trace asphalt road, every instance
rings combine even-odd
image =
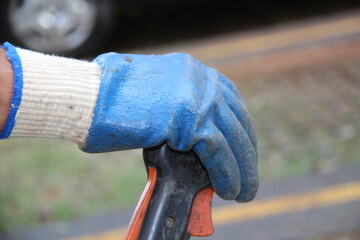
[[[314,239],[325,235],[329,236],[345,232],[360,231],[360,167],[357,168],[346,168],[330,174],[320,175],[309,175],[297,178],[293,178],[263,183],[260,188],[257,198],[254,202],[242,205],[222,200],[215,197],[213,203],[213,220],[215,228],[214,235],[203,239],[214,239],[218,240],[227,239],[267,240],[298,239]],[[119,240],[124,233],[128,222],[131,216],[132,210],[120,210],[114,212],[90,218],[67,222],[50,224],[36,229],[25,229],[0,237],[3,240]]]
[[[330,235],[342,232],[360,231],[360,167],[353,167],[316,175],[309,175],[296,178],[290,178],[269,182],[262,182],[257,198],[254,202],[240,205],[214,198],[213,207],[213,219],[215,227],[215,235],[204,239],[245,239],[249,240],[314,239],[319,236]],[[136,52],[147,53],[161,53],[171,51],[180,51],[187,52],[210,65],[224,70],[231,76],[239,66],[250,64],[248,60],[256,57],[258,62],[260,57],[269,57],[288,54],[294,50],[301,52],[310,50],[316,52],[320,47],[328,44],[349,45],[359,46],[360,40],[360,13],[354,12],[346,14],[335,15],[328,18],[315,19],[294,24],[278,26],[270,29],[249,31],[218,36],[204,41],[189,42],[185,44],[177,44],[148,49],[137,49]],[[132,214],[132,209],[103,214],[105,215],[68,222],[50,224],[34,229],[23,229],[0,236],[2,240],[111,240],[120,239]],[[352,48],[352,51],[345,54],[357,54],[360,48]],[[281,67],[289,65],[283,63],[271,67]],[[324,59],[330,56],[322,53]]]

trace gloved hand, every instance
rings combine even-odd
[[[159,145],[165,142],[173,149],[181,151],[194,150],[207,170],[216,193],[224,199],[235,199],[240,202],[252,201],[257,191],[258,184],[256,140],[251,118],[242,99],[231,81],[212,68],[208,68],[187,54],[177,53],[159,56],[151,55],[137,55],[109,53],[101,55],[94,60],[100,65],[102,72],[100,90],[95,108],[93,119],[85,145],[82,150],[86,152],[105,152],[138,148],[145,148]]]

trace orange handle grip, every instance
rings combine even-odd
[[[148,171],[148,180],[144,190],[135,209],[134,213],[130,221],[127,231],[125,235],[124,240],[136,240],[138,239],[142,224],[148,207],[156,184],[157,178],[156,168],[149,168]]]

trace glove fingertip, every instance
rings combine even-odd
[[[258,192],[259,184],[258,180],[257,179],[250,183],[243,183],[241,187],[241,190],[239,195],[236,199],[236,202],[241,203],[249,202],[253,200]]]
[[[212,184],[214,188],[215,193],[221,198],[225,200],[235,200],[239,194],[240,190],[240,186],[236,187],[236,186],[229,190],[229,188],[224,189],[223,187],[220,188],[216,187],[216,183],[212,183]]]
[[[216,194],[221,198],[227,200],[234,200],[239,195],[241,186],[241,177],[239,168],[230,148],[226,143],[225,145],[225,139],[221,138],[222,140],[221,145],[220,143],[212,145],[205,142],[200,142],[194,146],[194,150],[197,155],[207,171],[212,185],[214,189]]]

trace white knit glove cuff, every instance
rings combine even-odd
[[[20,58],[23,72],[23,86],[21,102],[16,118],[15,124],[10,137],[34,137],[60,139],[74,142],[80,145],[85,143],[92,120],[93,112],[95,107],[99,89],[101,72],[99,66],[95,63],[42,54],[18,48],[16,48],[18,54]]]

